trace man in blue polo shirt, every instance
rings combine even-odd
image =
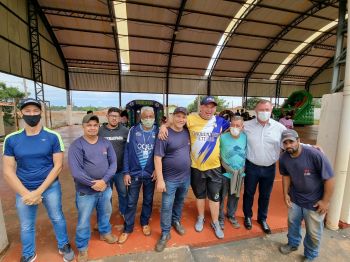
[[[3,172],[5,180],[16,193],[16,206],[20,222],[21,231],[22,253],[21,262],[31,262],[36,260],[35,245],[35,231],[36,215],[39,204],[43,203],[54,228],[59,251],[63,256],[64,261],[72,261],[74,258],[74,253],[71,248],[69,243],[66,226],[66,221],[62,212],[61,193],[61,188],[58,176],[62,169],[64,145],[59,134],[44,127],[40,124],[41,114],[41,105],[39,101],[30,98],[20,101],[20,108],[21,114],[25,123],[24,129],[18,131],[10,134],[5,138],[3,149]]]
[[[279,247],[281,254],[288,254],[297,250],[302,238],[301,233],[301,229],[302,219],[305,223],[306,234],[304,241],[304,251],[305,261],[310,261],[315,259],[319,253],[320,243],[323,232],[325,214],[327,213],[331,196],[334,188],[334,174],[328,160],[324,154],[315,148],[300,144],[300,140],[297,132],[291,129],[283,131],[281,138],[285,151],[280,157],[280,172],[282,176],[284,199],[288,208],[288,244]]]

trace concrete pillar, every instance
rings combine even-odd
[[[0,254],[6,249],[9,243],[8,244],[8,240],[6,230],[3,214],[1,202],[1,198],[0,200]]]
[[[342,207],[341,210],[340,221],[341,221],[347,224],[350,224],[350,174],[349,176],[350,170],[350,154],[349,156],[348,167],[347,172],[347,176],[346,181],[344,194]]]
[[[3,136],[5,136],[5,131],[3,118],[4,114],[2,110],[2,106],[0,106],[0,137]]]
[[[337,230],[340,218],[341,213],[345,214],[347,213],[345,209],[350,210],[349,200],[346,201],[348,204],[346,208],[343,203],[344,196],[349,195],[350,188],[345,186],[349,179],[348,170],[349,165],[350,145],[350,140],[348,136],[350,128],[350,119],[349,115],[350,109],[350,48],[350,36],[347,39],[347,49],[346,64],[344,82],[343,99],[341,119],[340,124],[339,131],[339,135],[337,147],[337,154],[336,154],[334,170],[336,178],[335,183],[335,188],[327,217],[327,222],[326,226],[332,230]],[[350,32],[350,19],[348,19],[348,32]],[[350,6],[350,0],[348,0],[348,6]]]
[[[72,120],[72,105],[68,105],[67,103],[66,111],[67,121],[67,125],[73,125]]]

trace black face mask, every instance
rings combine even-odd
[[[40,122],[41,116],[40,114],[36,115],[23,115],[23,119],[25,122],[27,124],[32,127],[34,127]]]

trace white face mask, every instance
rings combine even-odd
[[[271,112],[265,111],[259,111],[257,116],[260,121],[265,122],[269,120],[271,115]]]
[[[239,128],[231,127],[230,128],[230,133],[235,137],[239,136],[241,130]]]

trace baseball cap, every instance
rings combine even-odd
[[[87,123],[92,120],[97,121],[97,123],[99,123],[99,119],[98,116],[92,114],[88,114],[84,116],[82,122],[83,123]]]
[[[217,106],[217,102],[215,100],[213,96],[208,96],[204,97],[201,101],[201,105],[206,105],[210,103],[216,104],[214,105]]]
[[[28,99],[24,99],[20,100],[19,105],[20,110],[21,110],[25,107],[29,105],[33,105],[37,106],[41,111],[42,107],[40,101],[37,100],[32,98],[26,98]]]
[[[282,132],[281,139],[281,143],[282,143],[287,140],[296,141],[299,137],[298,133],[295,130],[291,129],[287,129]]]
[[[173,112],[173,114],[176,114],[181,112],[182,113],[186,115],[187,115],[187,109],[183,107],[177,107]]]

